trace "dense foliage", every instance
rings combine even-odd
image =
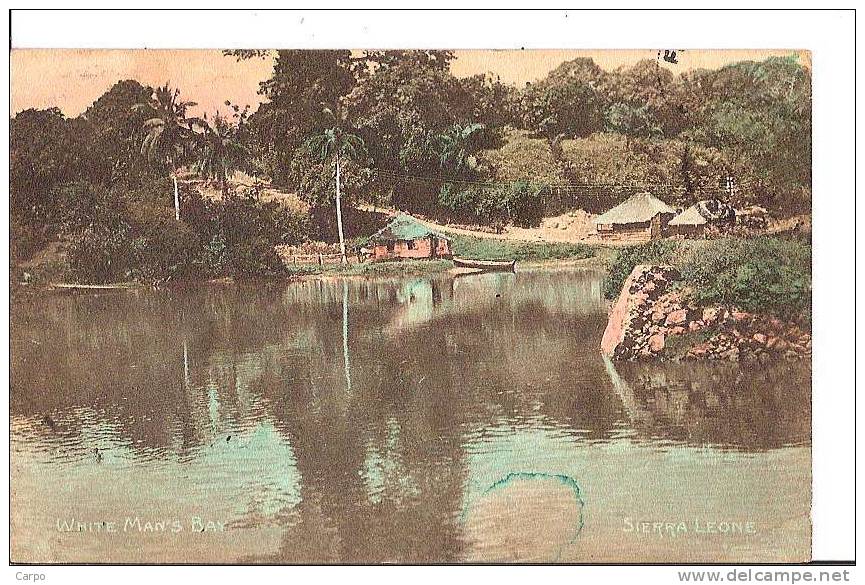
[[[638,264],[672,264],[673,260],[679,256],[680,243],[670,240],[657,240],[642,244],[625,247],[618,250],[614,259],[610,265],[604,283],[604,294],[606,298],[611,299],[617,298],[626,279]]]
[[[682,243],[670,241],[659,241],[623,248],[616,254],[605,282],[604,294],[607,298],[614,299],[619,295],[625,279],[637,264],[669,264],[678,268],[684,282],[691,292],[691,299],[701,305],[721,305],[754,312],[765,312],[789,319],[807,319],[810,313],[811,299],[811,244],[804,241],[771,237],[760,237],[752,239],[724,239]]]
[[[169,179],[190,171],[218,185],[224,201],[194,203],[189,192],[180,196],[183,211],[216,213],[244,204],[250,218],[269,213],[233,193],[228,179],[237,169],[296,194],[309,205],[310,222],[289,222],[293,233],[283,233],[276,242],[335,236],[335,160],[310,151],[310,139],[335,130],[355,138],[358,155],[341,160],[342,208],[350,216],[357,203],[374,202],[466,223],[537,225],[543,216],[576,207],[597,213],[637,190],[647,189],[680,206],[715,195],[735,205],[760,204],[779,214],[810,210],[811,154],[811,72],[792,56],[675,74],[652,59],[607,72],[585,57],[563,63],[543,79],[520,88],[501,83],[493,74],[459,78],[451,72],[451,51],[236,51],[227,52],[228,57],[272,59],[273,72],[258,88],[265,100],[253,113],[226,102],[227,114],[190,117],[194,105],[169,86],[151,88],[132,80],[119,81],[79,116],[68,119],[57,108],[21,111],[10,120],[10,189],[13,263],[24,260],[53,240],[70,241],[72,261],[92,256],[96,274],[81,278],[122,278],[132,266],[136,277],[159,278],[210,261],[214,270],[241,273],[271,270],[273,256],[254,240],[234,243],[217,229],[180,213],[182,225],[171,225],[174,187]],[[249,262],[226,257],[222,245],[242,256],[263,255]],[[198,250],[204,236],[211,256],[187,255],[187,249]],[[173,252],[156,252],[157,261],[140,251],[144,245]],[[732,194],[720,188],[728,176],[736,181]]]
[[[694,249],[681,263],[681,272],[684,280],[693,286],[695,300],[700,303],[733,306],[752,312],[764,311],[786,318],[796,318],[810,314],[811,300],[811,244],[795,240],[761,237],[749,240],[733,239],[713,241],[702,249]]]

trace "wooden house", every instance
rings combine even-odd
[[[373,260],[399,259],[450,258],[452,254],[451,243],[449,238],[431,229],[408,215],[400,214],[383,228],[371,236],[369,242]]]

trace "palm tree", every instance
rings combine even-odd
[[[195,106],[195,102],[180,100],[180,89],[171,90],[167,82],[165,86],[156,88],[148,102],[137,104],[133,107],[153,115],[143,123],[145,136],[141,149],[142,154],[153,160],[163,162],[168,168],[173,181],[175,218],[180,221],[179,193],[177,178],[178,165],[185,160],[195,139],[194,125],[202,123],[197,118],[187,118],[186,113],[188,108]]]
[[[218,113],[213,118],[212,124],[208,124],[206,114],[203,119],[203,132],[199,137],[199,142],[197,146],[195,167],[198,173],[208,179],[219,181],[223,195],[228,195],[228,178],[236,171],[245,169],[250,152],[238,139],[238,126]]]
[[[359,136],[352,134],[344,129],[345,123],[343,116],[336,114],[329,108],[325,108],[324,113],[333,120],[334,125],[324,130],[321,134],[311,137],[306,143],[308,150],[319,157],[323,162],[332,158],[335,164],[336,204],[337,223],[342,263],[347,263],[342,217],[341,202],[341,184],[340,177],[342,160],[355,160],[365,153],[365,144]]]
[[[451,168],[458,176],[465,171],[476,167],[477,162],[472,153],[477,149],[476,142],[478,135],[486,128],[484,124],[478,123],[474,123],[463,126],[457,123],[437,137],[437,147],[441,169]]]

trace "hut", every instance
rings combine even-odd
[[[728,226],[735,222],[736,214],[734,209],[729,205],[714,199],[698,202],[685,210],[671,220],[668,225],[670,233],[680,235],[702,235],[708,226]]]
[[[383,228],[371,236],[369,241],[372,251],[372,258],[376,260],[395,259],[448,258],[452,256],[450,239],[422,224],[409,215],[400,214]]]
[[[672,219],[668,224],[670,233],[680,235],[699,235],[703,233],[708,222],[706,218],[700,213],[697,205],[693,205]]]
[[[648,192],[642,192],[635,195],[596,218],[594,223],[598,234],[601,239],[642,242],[660,238],[669,221],[675,216],[676,210]]]

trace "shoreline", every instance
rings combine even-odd
[[[456,268],[450,259],[445,260],[425,259],[356,263],[345,266],[338,264],[324,265],[303,265],[291,267],[285,274],[265,275],[246,278],[229,276],[210,278],[189,278],[154,284],[143,281],[128,281],[107,283],[71,282],[67,281],[53,282],[24,282],[11,278],[11,287],[23,290],[35,290],[72,293],[86,293],[113,292],[148,289],[168,289],[195,286],[221,286],[263,283],[287,283],[336,278],[385,278],[447,274],[457,275],[479,273],[483,270]],[[593,256],[586,258],[575,258],[517,260],[516,271],[524,269],[558,269],[581,268],[605,271],[609,257],[604,248],[597,248]]]

